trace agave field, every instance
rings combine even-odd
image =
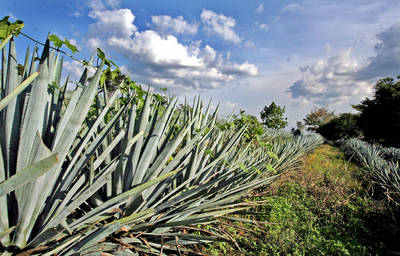
[[[400,205],[400,149],[391,147],[387,148],[377,145],[372,145],[366,142],[356,139],[349,139],[351,140],[339,141],[342,150],[348,158],[353,159],[361,165],[365,171],[367,177],[378,184],[383,190],[389,200]]]
[[[150,90],[144,93],[132,87],[108,91],[102,76],[104,72],[104,60],[100,59],[93,76],[89,75],[89,67],[95,64],[90,61],[72,92],[67,89],[68,80],[62,81],[63,57],[52,50],[48,40],[40,57],[36,56],[37,48],[31,53],[28,48],[23,65],[18,64],[14,38],[10,37],[1,44],[2,49],[0,119],[1,142],[0,163],[0,252],[6,254],[22,253],[26,255],[97,255],[101,252],[108,252],[114,255],[166,254],[184,251],[179,245],[213,241],[222,238],[219,234],[196,235],[189,230],[196,225],[218,221],[219,216],[248,209],[238,201],[253,190],[261,187],[265,188],[283,171],[297,167],[303,155],[323,142],[318,135],[293,137],[289,134],[267,131],[259,143],[245,143],[242,138],[247,126],[239,128],[220,129],[217,120],[217,111],[211,112],[209,103],[207,107],[197,98],[192,105],[177,109],[177,98],[157,95]],[[9,41],[8,51],[5,42]]]

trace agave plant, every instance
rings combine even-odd
[[[363,168],[367,176],[373,181],[379,184],[387,194],[388,198],[398,204],[400,203],[400,199],[399,195],[400,191],[400,184],[399,149],[395,148],[386,148],[368,143],[357,139],[351,139],[338,142],[340,143],[342,150],[348,158],[357,161]]]
[[[233,202],[252,189],[272,181],[253,172],[244,171],[242,167],[255,165],[250,154],[235,148],[244,130],[238,132],[218,130],[214,123],[218,114],[209,115],[209,109],[203,114],[201,101],[197,100],[191,111],[180,113],[175,112],[176,99],[169,99],[166,109],[160,109],[150,90],[147,94],[143,106],[138,109],[131,95],[127,95],[124,104],[111,111],[113,104],[120,100],[118,90],[109,97],[107,93],[97,94],[103,63],[98,67],[94,76],[90,79],[86,68],[70,99],[65,99],[68,80],[61,85],[62,58],[51,51],[47,42],[37,67],[35,49],[29,62],[29,49],[26,55],[23,74],[18,74],[14,39],[11,38],[8,56],[3,48],[1,87],[1,130],[3,134],[1,142],[0,167],[0,202],[1,206],[0,225],[1,243],[5,251],[14,246],[23,249],[46,248],[49,255],[56,253],[68,255],[102,248],[98,241],[118,231],[123,227],[131,232],[151,232],[168,236],[168,230],[183,223],[192,224],[207,222],[222,214],[238,210]],[[85,122],[95,99],[100,103],[95,106],[98,116],[94,122]],[[112,112],[112,118],[106,123],[104,117]]]
[[[67,90],[68,80],[61,84],[63,58],[50,50],[49,41],[44,48],[38,64],[34,49],[29,63],[29,48],[26,55],[22,74],[18,74],[14,39],[10,39],[8,55],[3,48],[0,112],[2,136],[0,158],[0,227],[1,251],[13,252],[17,249],[47,255],[58,254],[62,255],[87,254],[103,251],[119,251],[127,255],[150,250],[162,256],[164,250],[179,250],[178,244],[194,243],[214,240],[215,238],[178,232],[181,228],[215,221],[222,215],[247,209],[236,201],[256,188],[269,184],[276,178],[278,173],[298,162],[299,156],[317,144],[318,140],[307,138],[298,139],[289,144],[275,144],[271,148],[241,143],[242,136],[246,128],[221,130],[216,124],[217,110],[210,114],[210,103],[204,112],[204,105],[198,97],[190,108],[187,104],[183,109],[176,109],[177,98],[166,98],[162,100],[150,90],[143,97],[130,90],[121,96],[119,90],[108,94],[102,78],[104,60],[97,68],[94,76],[90,78],[87,67],[72,93]],[[111,237],[118,237],[117,243]]]

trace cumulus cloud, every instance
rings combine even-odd
[[[218,14],[210,10],[204,9],[201,13],[201,19],[204,24],[204,30],[209,32],[221,36],[225,41],[230,41],[237,44],[241,42],[241,39],[238,34],[233,30],[236,25],[236,20],[232,17],[228,17],[222,14]]]
[[[377,35],[378,42],[375,46],[375,56],[367,58],[367,63],[361,64],[352,57],[350,49],[342,51],[337,55],[326,60],[321,60],[314,64],[303,67],[300,69],[303,75],[303,78],[293,83],[289,90],[292,97],[311,100],[319,104],[330,104],[337,103],[339,104],[347,99],[359,100],[372,93],[372,88],[377,79],[388,76],[395,76],[399,74],[400,66],[400,43],[398,39],[400,36],[400,22],[386,29]],[[324,49],[328,52],[332,51],[332,46],[328,43]]]
[[[158,16],[152,16],[151,18],[156,30],[162,33],[184,34],[196,34],[199,27],[195,24],[190,24],[186,22],[182,16],[178,16],[177,18],[173,18],[170,16],[165,15],[162,15]]]
[[[135,17],[132,12],[128,9],[116,9],[114,10],[93,10],[89,13],[89,17],[97,21],[95,23],[89,25],[89,35],[94,36],[101,35],[105,37],[123,37],[123,38],[132,36],[137,29],[133,24]]]
[[[87,47],[91,50],[95,49],[102,46],[103,42],[101,41],[105,38],[128,38],[132,36],[137,29],[133,24],[135,17],[132,12],[128,9],[122,9],[106,10],[104,6],[100,9],[92,9],[89,13],[89,17],[97,21],[89,25],[88,36],[86,43]],[[103,4],[100,1],[99,5]]]
[[[257,7],[256,11],[257,13],[262,14],[264,11],[264,6],[265,5],[261,4]]]
[[[73,89],[75,87],[75,83],[79,80],[85,68],[82,64],[76,61],[64,61],[63,64],[63,73],[65,76],[69,76],[69,79],[70,83],[68,86],[69,89]],[[93,76],[95,72],[95,69],[89,67],[89,76]]]
[[[104,4],[101,0],[91,0],[87,3],[90,9],[91,8],[93,10],[104,10],[106,8]]]
[[[120,0],[105,0],[106,4],[111,7],[113,8],[117,8],[120,4]]]
[[[297,11],[298,10],[303,9],[303,6],[299,5],[300,4],[290,3],[292,4],[288,4],[282,8],[282,11],[287,12]]]
[[[351,56],[351,49],[342,50],[338,55],[332,57],[327,60],[321,60],[314,64],[300,68],[303,75],[301,79],[293,83],[289,90],[293,98],[307,99],[321,105],[331,104],[336,105],[341,104],[348,100],[359,100],[371,94],[373,84],[369,81],[366,80],[362,81],[356,79],[354,75],[360,67],[358,61]]]
[[[269,28],[268,24],[261,24],[260,23],[259,28],[264,31],[268,31],[269,29]]]
[[[98,10],[90,12],[90,16],[95,22],[90,25],[87,42],[94,46],[99,44],[107,50],[123,55],[129,62],[127,69],[136,80],[158,87],[181,88],[181,89],[196,88],[216,88],[221,86],[226,83],[245,77],[257,75],[258,71],[256,66],[248,62],[238,63],[230,61],[228,57],[225,57],[209,45],[202,47],[200,41],[184,44],[178,41],[176,37],[172,35],[166,35],[152,30],[138,31],[133,23],[135,18],[132,12],[127,9],[117,9],[113,10]],[[112,14],[118,14],[118,17],[103,17],[104,12],[112,12]],[[119,30],[115,31],[116,26]]]
[[[368,64],[364,67],[358,71],[356,75],[358,79],[366,79],[387,76],[391,76],[398,75],[400,71],[400,40],[399,42],[400,34],[400,21],[377,35],[377,39],[380,41],[375,46],[376,56],[368,58]]]

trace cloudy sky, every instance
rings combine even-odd
[[[273,101],[286,107],[286,114],[292,126],[315,106],[326,106],[338,113],[352,110],[350,104],[355,104],[372,93],[372,88],[377,79],[388,76],[397,76],[400,72],[400,1],[396,0],[339,0],[303,0],[296,1],[276,0],[254,1],[224,0],[217,1],[151,0],[121,1],[117,0],[62,1],[58,0],[39,1],[9,0],[0,4],[1,15],[23,20],[25,24],[24,32],[36,39],[44,41],[48,33],[55,34],[62,38],[67,38],[78,46],[77,58],[88,59],[94,49],[101,48],[135,81],[158,88],[167,88],[171,93],[190,99],[199,94],[206,100],[213,99],[214,104],[220,103],[224,115],[242,109],[259,117],[259,112]],[[81,69],[79,63],[67,58],[64,69],[74,77]],[[21,37],[17,45],[22,53],[27,45],[33,43]]]

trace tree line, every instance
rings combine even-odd
[[[358,104],[351,106],[357,113],[346,113],[336,114],[325,107],[316,107],[307,114],[303,120],[296,123],[296,128],[291,129],[294,135],[301,135],[306,131],[319,133],[327,139],[332,140],[355,138],[359,138],[372,143],[395,147],[400,147],[400,75],[396,80],[390,77],[379,79],[374,87],[374,93],[372,98],[366,98]],[[270,128],[279,129],[287,127],[287,118],[284,117],[285,107],[278,106],[273,101],[269,106],[265,106],[260,114],[263,125]]]

